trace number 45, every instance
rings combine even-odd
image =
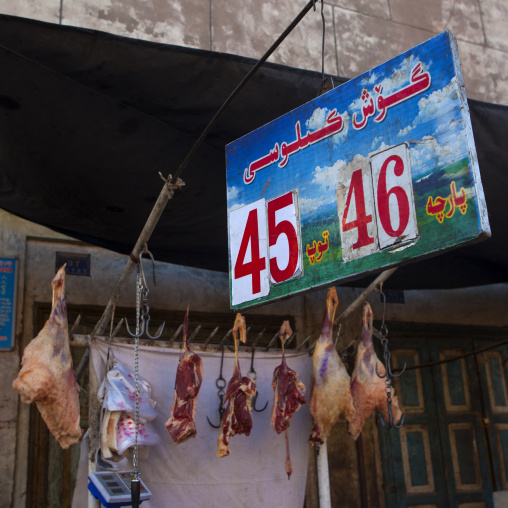
[[[232,277],[232,304],[235,305],[268,295],[270,290],[270,285],[283,282],[301,275],[302,260],[301,255],[301,242],[298,224],[297,192],[290,192],[269,201],[262,199],[231,212],[229,219],[230,254]]]

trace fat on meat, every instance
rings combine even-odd
[[[216,457],[222,457],[230,455],[229,441],[232,436],[239,434],[244,434],[249,437],[252,426],[252,420],[251,415],[252,407],[251,400],[256,392],[256,384],[254,380],[248,377],[242,377],[238,359],[238,332],[240,332],[240,338],[241,342],[246,343],[246,328],[245,319],[239,312],[236,317],[233,329],[233,334],[235,349],[235,365],[233,375],[226,388],[224,413],[221,421],[219,437],[217,441],[218,449],[216,453]]]
[[[287,339],[291,336],[292,332],[289,321],[284,321],[279,334],[282,345],[282,360],[280,365],[276,367],[273,374],[272,385],[274,392],[274,402],[271,415],[271,427],[279,434],[285,431],[286,443],[286,471],[289,479],[292,473],[292,468],[289,450],[289,438],[288,434],[290,425],[290,420],[297,411],[306,403],[305,394],[305,385],[300,381],[296,372],[287,365],[284,352],[284,345]]]
[[[333,338],[333,323],[336,310],[339,302],[335,288],[330,288],[327,293],[326,305],[320,337],[318,338],[313,355],[313,374],[309,407],[313,422],[308,442],[323,444],[329,436],[333,427],[343,412],[348,423],[355,418],[355,409],[351,392],[351,379],[336,350]]]
[[[80,425],[79,389],[75,377],[69,343],[67,312],[65,296],[65,264],[58,271],[52,282],[53,295],[51,315],[40,332],[25,349],[22,358],[22,367],[12,386],[20,395],[21,401],[28,404],[35,402],[49,430],[63,449],[66,449],[80,439],[82,432]]]
[[[198,355],[189,349],[187,340],[189,320],[189,310],[188,307],[184,322],[182,352],[180,356],[175,382],[174,399],[169,418],[165,424],[165,426],[175,444],[177,445],[186,441],[191,438],[195,437],[197,433],[195,421],[197,402],[197,397],[199,393],[203,377],[202,360]]]
[[[373,314],[369,303],[365,301],[363,311],[363,323],[362,336],[357,352],[355,366],[352,376],[351,388],[356,414],[355,418],[348,423],[348,433],[356,440],[360,434],[366,419],[372,414],[375,409],[381,412],[387,422],[389,419],[385,379],[379,377],[375,370],[382,376],[386,373],[386,369],[375,353],[372,337]],[[392,411],[394,423],[398,423],[402,415],[397,396],[392,395]]]

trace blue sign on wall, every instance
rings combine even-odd
[[[0,350],[12,350],[14,346],[15,328],[15,321],[16,287],[17,261],[14,259],[0,258]]]

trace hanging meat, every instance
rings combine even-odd
[[[186,441],[191,438],[195,437],[197,432],[195,422],[197,397],[199,393],[203,377],[202,362],[201,358],[195,353],[190,350],[187,341],[189,318],[189,309],[188,307],[184,322],[182,352],[180,356],[175,382],[174,399],[170,416],[165,425],[175,444],[177,445]]]
[[[254,380],[248,377],[242,377],[240,370],[238,358],[238,332],[240,332],[240,339],[245,345],[246,341],[246,328],[245,319],[239,312],[236,317],[233,330],[233,334],[235,349],[235,364],[233,376],[230,380],[226,388],[224,413],[222,418],[218,440],[218,450],[216,453],[217,457],[222,457],[230,455],[229,441],[232,436],[239,434],[249,435],[252,428],[251,410],[252,412],[251,398],[256,394],[256,384]]]
[[[22,367],[17,378],[13,383],[13,388],[20,393],[21,401],[25,403],[35,402],[48,428],[63,449],[67,448],[78,441],[82,432],[80,428],[80,408],[78,395],[79,389],[74,374],[69,342],[66,302],[64,290],[65,282],[65,264],[57,273],[52,282],[53,295],[51,315],[40,332],[25,349],[22,358]]]
[[[369,303],[365,301],[363,311],[363,324],[362,337],[357,352],[355,366],[352,376],[351,389],[356,412],[355,418],[349,422],[348,431],[356,441],[360,433],[365,421],[372,413],[376,409],[382,413],[385,421],[389,420],[387,397],[385,380],[377,375],[383,376],[387,373],[384,365],[378,358],[375,352],[372,337],[373,314]],[[392,410],[394,423],[398,423],[402,415],[397,396],[392,396]]]
[[[310,402],[309,404],[313,422],[308,442],[323,444],[330,434],[333,427],[343,412],[347,421],[351,421],[355,416],[355,412],[350,385],[351,380],[336,350],[332,337],[334,316],[339,303],[335,288],[330,288],[327,293],[326,308],[324,315],[321,334],[317,341],[313,356],[313,373]]]
[[[279,334],[282,345],[282,361],[280,365],[276,367],[273,374],[272,387],[274,390],[274,402],[271,415],[271,427],[279,434],[285,431],[286,445],[286,471],[289,480],[292,473],[292,468],[289,450],[289,438],[288,434],[290,425],[290,420],[295,413],[306,403],[305,394],[305,386],[298,378],[298,374],[293,370],[287,366],[284,351],[284,345],[287,339],[291,336],[292,332],[289,321],[284,321]]]

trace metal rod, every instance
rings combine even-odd
[[[221,341],[219,345],[219,347],[223,345],[228,337],[232,334],[233,328],[231,328],[226,334]]]
[[[80,322],[82,317],[82,313],[79,313],[79,314],[74,323],[69,333],[69,338],[72,338],[72,336],[77,327]]]
[[[76,381],[79,384],[82,376],[88,364],[90,356],[90,350],[91,349],[87,348],[84,353],[78,366],[75,371],[75,375]]]
[[[116,336],[124,322],[124,319],[126,318],[121,318],[114,330],[111,336],[111,338],[117,337]]]
[[[271,346],[276,339],[279,335],[280,332],[278,330],[266,347],[265,350],[266,351],[268,351]]]
[[[177,337],[183,328],[183,324],[182,323],[173,335],[168,342],[168,346],[171,346],[174,341]]]
[[[305,339],[302,343],[298,345],[296,349],[298,350],[302,348],[310,339],[311,337],[314,333],[314,331],[312,331]]]
[[[206,348],[210,340],[215,336],[219,329],[219,326],[217,326],[212,332],[206,340],[204,344],[203,343],[203,348]]]
[[[265,327],[258,335],[251,345],[251,349],[254,349],[257,343],[259,342],[263,335],[266,329]]]
[[[327,451],[327,446],[326,441],[323,444],[319,445],[319,449],[317,459],[318,486],[319,488],[319,508],[331,508],[331,497],[329,477],[329,471]]]
[[[296,335],[298,331],[299,330],[295,330],[295,331],[289,338],[286,342],[284,346],[286,348],[287,348],[296,336]]]
[[[195,330],[188,340],[187,343],[190,343],[191,340],[193,340],[200,330],[202,326],[199,324],[196,328]]]
[[[256,64],[237,86],[223,104],[206,127],[189,152],[179,167],[172,179],[172,183],[175,183],[177,179],[185,168],[193,154],[197,150],[226,108],[261,66],[271,55],[289,34],[293,30],[315,3],[315,0],[310,0],[289,26],[285,30],[266,52],[258,61]]]

